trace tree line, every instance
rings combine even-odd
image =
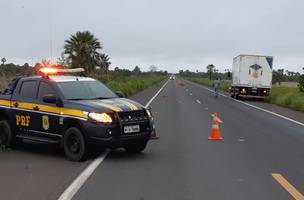
[[[88,31],[79,31],[74,34],[70,35],[70,37],[65,41],[61,57],[57,59],[58,66],[65,68],[85,68],[85,74],[91,76],[101,78],[102,75],[105,80],[112,75],[124,75],[126,76],[143,74],[139,66],[135,66],[133,70],[123,69],[116,67],[113,71],[109,70],[111,63],[109,55],[102,52],[103,46],[101,42],[95,35]],[[51,64],[48,60],[45,59],[37,63],[33,66],[30,66],[27,62],[23,65],[19,65],[12,63],[6,64],[7,60],[6,58],[1,58],[1,68],[2,76],[9,77],[21,75],[28,75],[37,74],[37,73],[41,67]],[[152,72],[157,72],[157,68],[155,65],[151,65],[149,69],[151,73]],[[157,73],[166,74],[168,73],[165,71],[160,71]]]
[[[304,67],[302,68],[303,72],[302,74],[298,72],[294,72],[287,70],[282,69],[274,70],[273,69],[272,78],[272,83],[275,84],[279,84],[279,85],[283,82],[297,82],[299,87],[300,91],[304,92]],[[207,78],[211,80],[218,78],[221,80],[231,80],[232,76],[230,70],[226,70],[224,71],[226,72],[222,73],[217,70],[216,70],[214,65],[209,65],[205,68],[207,68],[207,72],[198,72],[198,69],[195,73],[189,70],[181,70],[179,71],[179,75],[183,77],[184,77]]]

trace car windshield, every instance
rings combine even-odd
[[[117,97],[115,93],[114,93],[108,88],[103,84],[97,81],[73,81],[69,82],[58,82],[58,85],[62,93],[66,99],[73,100],[78,100],[97,99],[102,99],[115,98]]]

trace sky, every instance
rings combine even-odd
[[[8,62],[35,64],[43,59],[55,61],[61,55],[65,40],[78,31],[90,30],[102,43],[103,47],[102,52],[110,55],[112,64],[111,68],[117,67],[132,69],[137,65],[147,71],[151,65],[156,65],[158,69],[176,72],[180,70],[205,71],[208,64],[214,64],[221,72],[225,69],[231,69],[232,58],[240,54],[254,54],[274,56],[274,69],[283,68],[290,70],[302,72],[304,65],[304,28],[303,24],[304,14],[304,0],[298,0],[193,0],[66,0],[0,0],[0,6],[1,10],[0,15],[1,22],[0,35],[0,58],[5,57]]]

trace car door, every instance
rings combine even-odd
[[[52,85],[48,82],[44,80],[41,80],[39,84],[38,89],[37,100],[35,106],[36,111],[36,115],[35,119],[37,124],[34,131],[35,132],[41,136],[58,137],[62,136],[61,135],[60,130],[60,109],[61,108],[57,107],[56,103],[48,103],[43,101],[43,97],[48,95],[52,95],[56,96],[56,92]]]
[[[16,133],[19,134],[30,134],[30,130],[36,129],[35,128],[34,117],[33,112],[34,106],[33,102],[35,101],[37,90],[37,80],[25,80],[20,83],[19,84],[14,92],[12,100],[12,116],[15,121]]]

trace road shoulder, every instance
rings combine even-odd
[[[261,101],[245,100],[241,100],[244,102],[271,112],[278,114],[291,119],[297,121],[301,123],[304,123],[304,112],[297,111],[287,108],[283,107],[273,104],[266,102]],[[207,89],[211,89],[207,87],[191,81],[183,79],[183,81],[187,82],[191,84],[196,85],[203,88]],[[234,100],[230,97],[229,93],[223,92],[220,93],[227,98],[231,98],[231,100]]]

